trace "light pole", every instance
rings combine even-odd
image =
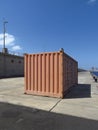
[[[9,22],[5,21],[3,23],[3,30],[4,28],[3,33],[3,48],[5,51],[5,37],[6,29],[5,25]]]

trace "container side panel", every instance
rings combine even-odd
[[[42,53],[42,92],[44,92],[44,57]]]
[[[33,72],[34,68],[33,55],[31,55],[31,89],[33,92],[34,80],[34,73]]]
[[[64,85],[64,93],[66,91],[71,87],[76,84],[77,80],[76,82],[77,78],[77,62],[70,57],[68,55],[64,54],[64,80],[65,78]]]
[[[35,91],[38,91],[38,58],[37,60],[38,56],[36,54],[35,57]]]
[[[45,63],[45,54],[43,54],[42,57],[42,90],[43,94],[45,90],[45,70],[46,72]]]
[[[63,79],[64,83],[63,81],[64,85],[64,90],[65,92],[68,88],[68,84],[67,86],[68,82],[68,76],[67,78],[68,74],[68,67],[67,63],[68,63],[67,59],[65,55],[63,55],[63,61],[64,65],[63,68],[64,70],[63,75]]]
[[[29,55],[27,58],[28,62],[27,63],[27,88],[29,91],[29,70],[28,72],[29,68],[28,70],[29,64]]]
[[[28,90],[31,90],[31,55],[29,55],[28,58],[28,82],[29,80],[28,85]]]
[[[57,86],[57,92],[58,94],[62,92],[60,90],[61,84],[61,65],[62,67],[61,62],[61,54],[59,53],[57,53],[57,84],[58,88]]]
[[[33,75],[33,91],[35,91],[35,55],[33,55],[33,73],[32,71]]]
[[[54,54],[54,93],[57,94],[58,82],[59,78],[58,80],[58,54],[56,54],[58,53]]]
[[[42,91],[42,57],[41,56],[43,55],[39,55],[38,58],[38,90],[39,92]]]
[[[57,54],[57,69],[56,67],[57,73],[57,86],[56,91],[58,95],[59,91],[59,84],[60,80],[59,71],[59,66],[60,68],[59,64],[60,62],[59,58],[60,56],[58,52]]]
[[[46,63],[46,92],[49,93],[50,91],[50,59],[49,54],[47,54]]]
[[[61,83],[59,92],[60,92],[62,98],[63,96],[63,79],[64,81],[63,76],[63,53],[61,51],[60,56],[60,64],[61,62],[60,69],[61,70],[60,75],[61,79],[60,80]]]
[[[49,94],[51,92],[51,78],[50,78],[51,77],[51,54],[49,54],[49,62],[48,63],[49,63],[49,70],[48,70],[48,73],[49,73],[49,88],[48,88]],[[48,69],[48,68],[47,69]]]
[[[51,54],[50,61],[50,93],[53,93],[54,91],[54,59],[53,54]]]
[[[44,92],[46,92],[46,64],[47,54],[45,54],[44,57]]]

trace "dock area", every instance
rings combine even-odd
[[[24,94],[24,78],[12,78],[0,79],[0,130],[66,130],[97,130],[98,128],[98,83],[94,81],[93,77],[91,76],[90,72],[79,72],[78,75],[78,85],[73,87],[65,97],[64,99],[47,97],[40,96],[28,95]]]

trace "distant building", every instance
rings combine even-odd
[[[16,77],[20,76],[24,76],[24,58],[25,57],[11,54],[8,54],[6,51],[6,53],[0,52],[0,78],[7,77],[15,77],[16,75]]]
[[[23,56],[13,55],[14,54],[9,54],[8,50],[5,45],[6,45],[6,26],[5,25],[9,22],[5,21],[3,23],[3,29],[4,27],[3,34],[3,40],[2,38],[3,42],[3,45],[2,52],[0,52],[0,78],[7,77],[19,76],[23,76],[24,74],[24,60]]]

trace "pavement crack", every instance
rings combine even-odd
[[[61,99],[48,111],[50,112],[55,108],[62,99]]]

